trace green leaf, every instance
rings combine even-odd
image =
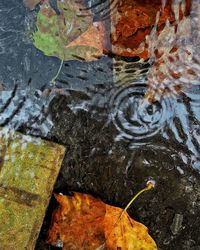
[[[75,40],[88,30],[88,29],[92,24],[92,15],[89,11],[81,10],[85,8],[84,7],[79,0],[79,2],[72,0],[61,0],[56,2],[57,3],[60,14],[57,14],[47,1],[44,2],[39,11],[37,17],[37,30],[34,34],[34,45],[46,55],[49,56],[55,56],[63,60],[72,60],[76,59],[81,60],[83,59],[90,53],[94,54],[99,50],[94,47],[86,45],[87,46],[81,45],[67,47],[71,42]]]

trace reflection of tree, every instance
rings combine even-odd
[[[176,28],[173,24],[167,23],[161,33],[157,33],[155,29],[150,33],[148,41],[150,57],[154,62],[153,66],[150,68],[148,76],[148,83],[149,87],[147,97],[152,100],[156,100],[161,96],[170,94],[171,95],[175,95],[190,88],[195,84],[199,84],[199,80],[200,72],[199,67],[200,57],[199,52],[197,49],[199,46],[199,39],[197,39],[198,29],[197,7],[193,3],[191,10],[191,15],[176,21]]]

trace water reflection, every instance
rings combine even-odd
[[[155,97],[155,99],[159,99],[159,97],[166,94],[177,95],[182,91],[186,91],[194,85],[199,83],[200,76],[199,59],[200,55],[197,49],[199,46],[199,28],[198,5],[197,1],[193,1],[190,12],[190,16],[181,18],[176,15],[180,14],[175,1],[172,5],[176,16],[176,28],[173,23],[166,22],[165,26],[161,32],[157,32],[156,25],[152,30],[147,39],[149,47],[150,57],[155,61],[148,74],[149,95]],[[159,14],[158,19],[159,21]]]
[[[113,58],[113,80],[115,84],[115,85],[119,86],[129,84],[131,84],[132,81],[143,81],[147,80],[147,73],[149,69],[151,63],[149,60],[145,60],[136,56],[135,57],[125,58],[119,57]]]
[[[117,6],[118,6],[120,1],[118,0],[89,0],[87,1],[86,2],[87,6],[88,6],[87,10],[91,10],[94,14],[95,16],[94,21],[99,20],[103,21],[104,20],[108,20],[110,19],[110,15],[113,14],[113,15],[116,14],[117,10]]]
[[[95,193],[118,205],[125,205],[136,189],[140,189],[144,182],[150,178],[155,179],[158,184],[152,199],[151,194],[148,204],[146,198],[134,208],[143,219],[143,223],[149,223],[152,232],[158,232],[157,239],[160,243],[161,249],[169,249],[172,245],[164,246],[163,242],[170,236],[166,226],[169,222],[167,210],[183,213],[185,218],[189,218],[192,212],[195,216],[195,211],[199,210],[198,184],[199,180],[194,169],[200,170],[200,77],[199,0],[193,0],[190,15],[179,15],[179,8],[184,9],[189,0],[183,1],[137,1],[140,8],[144,2],[150,4],[159,3],[163,9],[165,5],[169,6],[173,2],[171,19],[162,18],[162,11],[146,22],[147,26],[141,28],[137,18],[132,18],[132,28],[136,26],[136,32],[126,39],[120,38],[122,49],[117,46],[113,49],[110,42],[105,55],[93,62],[79,61],[69,61],[65,62],[54,86],[50,85],[51,78],[55,75],[60,64],[60,60],[53,57],[48,57],[34,47],[30,31],[36,30],[35,23],[39,6],[31,12],[24,7],[21,0],[12,0],[8,1],[0,1],[0,111],[0,125],[20,130],[24,133],[28,133],[44,137],[66,145],[67,151],[61,174],[64,185],[63,191],[69,189]],[[85,0],[85,8],[93,13],[94,22],[106,22],[107,39],[111,37],[111,33],[116,34],[111,16],[119,17],[119,3],[132,3],[136,2],[131,0]],[[182,239],[195,241],[199,237],[191,230],[191,220],[189,219],[183,232]],[[132,47],[146,36],[146,41],[139,46],[139,51],[145,48],[145,55],[140,57],[132,52]],[[180,239],[179,235],[168,241],[176,240],[178,246]],[[144,12],[138,11],[138,16],[143,16]],[[127,45],[128,41],[134,41],[131,46]],[[125,28],[123,34],[128,35]],[[148,16],[149,9],[145,12]],[[160,207],[155,211],[155,206]],[[59,178],[58,184],[62,183]]]
[[[0,126],[9,126],[9,128],[17,130],[17,129],[21,129],[25,126],[27,131],[35,135],[46,136],[49,131],[53,125],[50,118],[48,111],[48,104],[50,100],[44,98],[46,97],[41,98],[42,92],[37,90],[33,92],[27,89],[25,90],[18,90],[17,85],[11,90],[4,90],[0,91]]]
[[[191,89],[190,89],[186,92],[185,93],[191,105],[192,112],[196,119],[200,121],[200,97],[199,99],[200,93],[200,84],[198,85],[193,86],[195,85],[193,85]]]
[[[183,16],[184,8],[183,1],[180,6],[176,0],[173,6],[174,18],[167,21],[161,17],[162,10],[158,11],[154,26],[148,22],[144,29],[148,29],[146,40],[145,50],[148,48],[149,58],[129,57],[105,56],[95,62],[81,62],[71,61],[65,63],[54,87],[50,87],[49,83],[58,67],[59,61],[54,58],[45,56],[33,47],[27,32],[34,21],[38,10],[31,12],[24,8],[20,1],[13,1],[0,6],[2,12],[0,41],[1,45],[1,53],[5,59],[0,61],[2,72],[0,76],[0,80],[10,86],[17,81],[22,90],[16,91],[1,92],[0,107],[1,115],[0,119],[1,125],[10,124],[16,128],[26,125],[32,133],[40,127],[48,126],[41,131],[49,131],[51,122],[47,122],[47,105],[53,97],[59,93],[66,96],[68,102],[67,106],[75,113],[81,109],[90,113],[98,120],[107,118],[106,123],[110,123],[117,131],[113,136],[117,142],[127,142],[130,148],[147,146],[154,147],[159,143],[164,147],[168,147],[168,141],[172,142],[173,151],[178,151],[179,146],[186,149],[191,155],[191,164],[197,166],[199,159],[199,137],[200,107],[200,83],[199,24],[198,1],[193,1],[190,16]],[[94,16],[94,22],[101,21],[107,21],[107,36],[114,32],[112,15],[118,14],[122,1],[115,0],[111,1],[87,0],[83,12],[90,9]],[[22,88],[27,89],[27,85],[40,90],[40,97],[36,98]],[[134,25],[141,33],[141,28],[138,23]],[[7,18],[10,14],[15,15],[15,19]],[[179,10],[177,6],[182,8],[182,14],[178,15]],[[162,1],[163,6],[172,2]],[[49,95],[43,93],[47,90]]]

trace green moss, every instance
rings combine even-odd
[[[8,132],[4,133],[0,127],[0,156],[1,158],[0,173],[0,234],[1,250],[14,249],[34,249],[35,242],[40,229],[48,202],[56,179],[58,174],[65,151],[64,147],[41,139],[23,135],[19,133],[12,133]]]

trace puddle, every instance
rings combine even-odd
[[[200,6],[199,1],[155,1],[154,5],[148,1],[144,1],[143,5],[137,1],[135,8],[138,12],[132,12],[140,18],[142,14],[146,22],[132,22],[131,27],[117,30],[113,28],[113,23],[117,22],[113,16],[118,17],[123,11],[123,1],[91,0],[85,1],[85,11],[91,11],[94,15],[93,22],[104,22],[106,29],[106,38],[111,37],[113,41],[107,40],[106,54],[94,61],[74,60],[64,62],[54,87],[50,81],[56,74],[60,65],[60,59],[45,55],[33,45],[32,33],[36,28],[36,21],[39,5],[32,11],[24,7],[21,0],[0,3],[1,18],[0,16],[0,125],[12,127],[22,132],[37,135],[66,145],[67,152],[55,190],[65,192],[72,190],[93,193],[109,203],[125,206],[136,191],[143,187],[147,180],[153,178],[156,182],[156,189],[137,201],[129,212],[147,226],[161,249],[197,249],[200,245],[198,230],[199,221],[196,217],[199,207],[200,135],[200,73],[199,30]],[[46,227],[43,228],[37,249],[45,249],[43,243]],[[181,226],[177,232],[173,227],[176,217],[181,217]],[[145,6],[154,9],[153,25]],[[136,52],[131,46],[139,41],[146,36],[146,44],[141,40]],[[57,8],[56,1],[50,1],[53,8]],[[44,225],[48,224],[49,217],[47,217]],[[127,39],[122,39],[122,32]],[[131,5],[130,0],[124,2]],[[145,47],[145,53],[140,53]],[[156,8],[160,10],[160,15]]]

